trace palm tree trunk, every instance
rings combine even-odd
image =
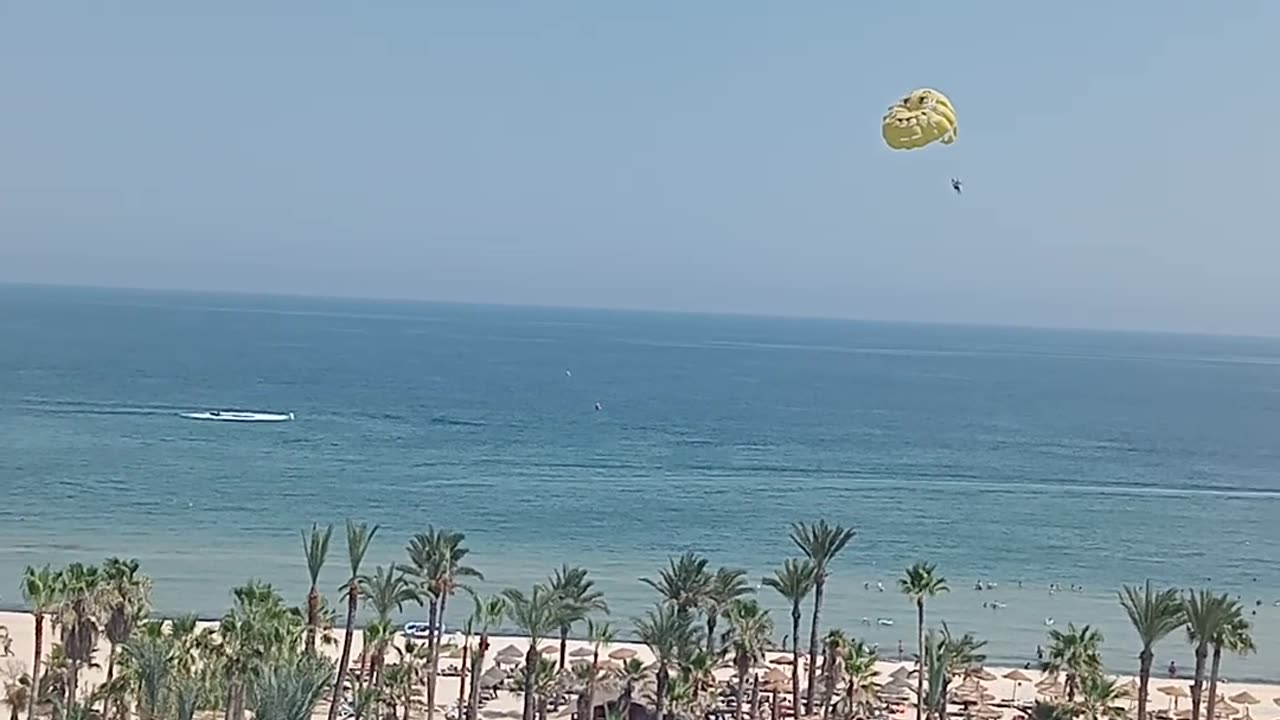
[[[924,714],[924,679],[926,671],[925,666],[924,640],[925,610],[924,600],[921,596],[917,601],[917,640],[918,658],[917,681],[917,720],[923,720]]]
[[[587,683],[586,690],[585,715],[580,716],[579,720],[594,720],[595,691],[596,681],[599,674],[599,645],[594,648],[592,664],[592,674]]]
[[[567,650],[567,641],[570,628],[562,625],[559,630],[559,642],[558,665],[558,671],[563,672],[566,666]]]
[[[1197,646],[1195,653],[1195,666],[1194,675],[1191,693],[1192,695],[1192,720],[1200,720],[1200,713],[1201,707],[1203,678],[1208,651],[1206,645],[1202,644]]]
[[[757,672],[753,676],[752,701],[751,720],[759,720],[760,712],[761,696],[759,688],[759,676]]]
[[[807,672],[807,683],[805,707],[806,713],[813,714],[816,674],[816,659],[818,654],[820,613],[824,586],[824,579],[820,573],[814,584],[814,607],[811,625],[809,648],[809,662]]]
[[[475,660],[473,661],[472,678],[469,697],[467,720],[474,720],[478,717],[479,687],[479,679],[483,671],[483,666],[489,643],[487,632],[481,635]]]
[[[445,598],[443,594],[438,600],[432,600],[429,607],[429,648],[428,671],[427,700],[427,720],[434,720],[438,665],[438,656],[440,644],[440,633],[437,629],[437,624],[441,625],[445,607]]]
[[[716,641],[715,638],[715,632],[718,621],[718,613],[709,611],[706,620],[706,649],[708,654],[714,657]]]
[[[458,696],[458,717],[463,719],[465,711],[468,686],[469,668],[468,662],[470,658],[470,637],[469,634],[466,638],[462,652],[461,665],[459,680],[460,685]]]
[[[1139,657],[1140,661],[1139,688],[1139,692],[1137,700],[1137,720],[1146,720],[1146,716],[1147,696],[1153,660],[1153,654],[1150,647],[1144,647]]]
[[[307,651],[311,654],[315,654],[319,621],[321,597],[317,587],[313,583],[307,596],[307,620],[306,643]]]
[[[40,686],[40,665],[43,653],[44,615],[37,610],[34,614],[35,631],[31,678],[32,684],[28,701],[27,716],[29,720],[34,719],[36,702]]]
[[[108,653],[108,663],[105,682],[105,685],[110,685],[114,677],[116,654],[116,648],[114,644],[109,642]],[[103,698],[102,718],[109,718],[111,699],[109,695]]]
[[[736,716],[737,720],[742,720],[745,706],[745,700],[746,674],[743,668],[739,666],[736,688]]]
[[[535,720],[536,709],[534,688],[539,656],[536,645],[531,637],[530,647],[526,654],[524,674],[522,720]]]
[[[1211,720],[1215,717],[1216,695],[1222,650],[1222,646],[1219,642],[1214,644],[1208,689],[1208,699],[1206,705],[1206,712],[1205,717]]]
[[[343,647],[335,681],[327,720],[336,720],[340,703],[342,698],[344,682],[348,673],[356,612],[358,603],[358,591],[353,577],[348,590],[348,609],[344,634]]]
[[[656,676],[657,682],[657,688],[655,702],[655,709],[654,720],[665,720],[667,686],[669,681],[668,672],[665,666],[659,668]]]
[[[799,651],[799,645],[797,641],[799,635],[802,615],[799,599],[793,602],[791,613],[792,623],[792,661],[791,675],[793,710],[793,716],[798,716],[800,708]],[[775,704],[777,700],[775,695]]]

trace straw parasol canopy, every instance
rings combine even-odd
[[[1021,671],[1016,669],[1006,673],[1003,677],[1006,679],[1014,681],[1015,683],[1030,682],[1031,678]]]
[[[636,657],[637,651],[631,648],[622,647],[609,653],[609,658],[624,661]]]
[[[489,689],[499,686],[506,678],[506,674],[498,668],[494,667],[482,674],[479,680],[480,688]]]
[[[568,653],[569,657],[578,658],[590,658],[594,656],[594,651],[589,647],[581,646]]]
[[[1215,705],[1214,712],[1215,716],[1226,717],[1234,716],[1240,712],[1239,708],[1224,701]]]
[[[1002,717],[1003,713],[998,709],[989,707],[984,704],[974,709],[971,714],[975,717],[987,720],[994,720]]]
[[[558,653],[559,649],[557,645],[552,644],[548,644],[540,648],[539,652],[544,655],[549,655]]]
[[[1247,691],[1243,691],[1227,698],[1232,702],[1244,705],[1252,705],[1259,704],[1260,700]]]
[[[773,658],[770,662],[773,664],[782,665],[790,665],[794,664],[794,658],[790,655],[784,655]]]
[[[904,680],[898,679],[894,679],[880,688],[878,695],[882,698],[889,700],[904,699],[909,698],[912,692],[912,688]]]
[[[890,673],[890,677],[896,680],[901,680],[905,681],[911,674],[910,669],[904,665],[900,665]]]
[[[1058,685],[1057,679],[1050,675],[1046,675],[1035,683],[1035,687],[1039,689],[1056,686]]]
[[[991,682],[997,680],[996,676],[991,673],[984,668],[979,668],[968,673],[968,676],[986,682]]]
[[[1167,685],[1158,688],[1158,691],[1172,698],[1186,698],[1190,696],[1187,690],[1182,685]]]
[[[520,649],[513,645],[509,645],[497,653],[495,657],[495,662],[502,664],[514,664],[519,662],[524,658],[524,653]]]
[[[1138,685],[1136,681],[1131,679],[1125,683],[1124,683],[1117,688],[1120,695],[1127,698],[1136,698],[1138,691]]]
[[[763,677],[762,681],[767,684],[770,683],[789,683],[789,676],[777,668],[770,668]]]
[[[616,672],[621,670],[622,666],[619,662],[612,660],[605,660],[599,663],[599,669],[604,672]]]

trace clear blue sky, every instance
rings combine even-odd
[[[683,0],[636,2],[467,2],[130,2],[9,2],[0,7],[0,281],[207,289],[946,321],[1280,333],[1280,242],[1273,208],[1280,188],[1279,2],[1190,0],[922,2]],[[878,125],[884,108],[904,92],[927,84],[948,93],[961,115],[959,143],[905,155],[882,147]],[[952,174],[967,182],[961,199],[947,185]]]

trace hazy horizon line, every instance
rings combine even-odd
[[[889,319],[850,315],[818,315],[787,313],[768,313],[599,305],[567,305],[499,302],[470,299],[448,299],[421,297],[387,296],[231,289],[198,289],[169,287],[120,285],[91,285],[71,283],[13,281],[0,279],[0,287],[41,289],[102,291],[312,300],[327,300],[481,307],[536,310],[560,310],[702,317],[901,325],[946,328],[996,329],[1125,335],[1139,335],[1256,340],[1280,340],[1280,334],[1180,330],[1176,329],[1137,327],[1098,327],[1050,324],[1037,325],[980,321],[965,322],[923,319]]]

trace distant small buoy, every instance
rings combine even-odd
[[[565,371],[565,375],[568,377],[572,377],[572,374],[570,370],[566,369]]]

